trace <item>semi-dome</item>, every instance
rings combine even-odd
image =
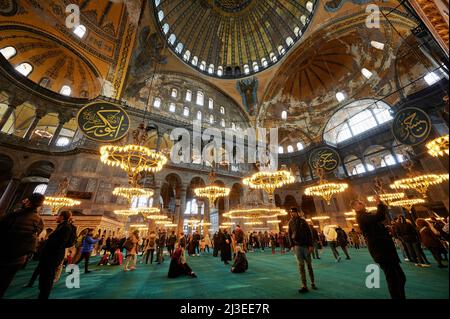
[[[175,0],[154,0],[154,11],[162,33],[166,38],[169,46],[185,63],[202,72],[211,76],[227,78],[240,78],[262,71],[281,60],[286,53],[303,35],[310,21],[315,8],[315,0],[195,0],[191,1]]]

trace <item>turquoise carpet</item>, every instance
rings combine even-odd
[[[367,274],[365,270],[367,265],[373,262],[366,249],[349,250],[353,260],[346,260],[336,263],[329,249],[322,250],[321,260],[313,260],[316,282],[319,290],[300,295],[298,291],[300,281],[295,259],[291,253],[272,255],[270,251],[262,252],[248,253],[249,269],[245,274],[232,274],[229,267],[210,255],[195,257],[188,257],[188,263],[198,275],[197,279],[186,277],[171,279],[167,278],[169,258],[161,265],[151,265],[139,264],[136,271],[126,273],[118,266],[96,266],[98,258],[91,258],[90,274],[81,274],[80,289],[68,289],[65,284],[66,274],[64,273],[52,291],[51,298],[58,299],[149,299],[197,299],[210,298],[291,299],[381,299],[389,297],[382,271],[380,288],[368,289],[365,284]],[[432,268],[419,268],[410,263],[401,263],[407,277],[406,294],[408,299],[449,299],[449,277],[448,268],[439,269],[431,256],[427,257],[432,264]],[[36,299],[38,292],[37,281],[34,288],[21,288],[28,282],[36,263],[30,263],[25,270],[19,271],[4,298],[11,299]]]

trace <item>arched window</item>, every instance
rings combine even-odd
[[[384,44],[376,41],[371,41],[371,46],[379,50],[384,50]]]
[[[211,98],[209,98],[208,108],[212,110],[214,107],[214,100]]]
[[[226,126],[225,120],[223,119],[221,119],[221,126],[224,127]]]
[[[175,45],[174,44],[176,40],[176,36],[175,34],[171,34],[168,40],[168,41],[171,45]]]
[[[381,163],[381,167],[383,167],[395,165],[397,164],[396,161],[392,155],[393,154],[388,154],[383,157],[382,156]]]
[[[169,28],[170,30],[169,24],[165,23],[162,28],[165,35],[166,34],[169,32]]]
[[[220,108],[220,112],[221,114],[225,114],[225,109],[222,105]]]
[[[370,79],[372,77],[373,73],[367,69],[366,68],[362,68],[361,71],[361,72],[365,78]]]
[[[434,72],[430,72],[425,75],[424,79],[429,86],[430,86],[436,83],[440,80],[440,77]]]
[[[297,25],[294,29],[294,33],[298,38],[301,34],[301,30]]]
[[[186,62],[187,61],[190,59],[191,54],[189,50],[187,50],[184,54],[183,58]]]
[[[291,37],[287,37],[286,39],[286,43],[288,47],[293,45],[294,43],[293,39]]]
[[[87,30],[85,26],[83,25],[78,25],[73,31],[75,35],[81,39],[82,38],[85,36]]]
[[[278,152],[279,154],[283,154],[284,152],[283,146],[279,146],[278,148]]]
[[[304,145],[300,142],[298,142],[297,145],[297,150],[300,151],[304,149]]]
[[[7,61],[8,60],[17,54],[17,52],[15,48],[11,46],[9,46],[1,49],[0,52],[4,57]]]
[[[277,62],[277,58],[275,54],[276,53],[271,52],[273,53],[270,53],[270,59],[273,63]]]
[[[262,58],[261,60],[261,64],[265,69],[268,65],[268,60],[267,62],[266,58]]]
[[[175,48],[176,53],[180,53],[179,54],[183,51],[184,45],[180,42],[179,44],[178,42],[176,49]]]
[[[336,95],[336,99],[339,101],[337,102],[341,102],[345,100],[345,94],[342,92],[337,92]]]
[[[178,96],[178,90],[174,88],[173,88],[171,92],[171,97],[173,98],[177,98]]]
[[[194,56],[191,63],[193,66],[197,66],[198,64],[198,57],[196,56]]]
[[[252,66],[253,66],[253,70],[256,72],[260,71],[259,70],[259,67],[257,62],[255,61]]]
[[[190,116],[189,115],[189,108],[188,107],[184,107],[183,110],[183,115],[186,117]]]
[[[236,129],[236,125],[233,121],[231,124],[231,127],[234,131]]]
[[[161,106],[161,99],[158,97],[154,99],[153,106],[156,108],[160,108]]]
[[[186,101],[191,102],[192,100],[192,92],[191,90],[187,90],[186,95]]]
[[[153,203],[153,198],[143,197],[133,197],[131,205],[132,209],[133,208],[152,207]]]
[[[208,72],[209,74],[213,74],[214,72],[214,64],[210,64],[208,68]]]
[[[169,111],[173,113],[177,112],[176,111],[176,107],[175,103],[170,103],[169,106]]]
[[[219,66],[217,72],[217,74],[219,77],[223,76],[223,67],[221,66]]]
[[[198,91],[197,94],[196,104],[202,106],[204,105],[204,93],[202,91]]]
[[[214,124],[214,117],[215,116],[211,115],[209,117],[209,122],[210,124]]]
[[[40,184],[36,186],[33,192],[34,193],[38,193],[44,195],[47,189],[48,185],[46,184]]]
[[[300,18],[301,23],[304,25],[306,25],[306,16],[304,15],[303,14]]]
[[[287,149],[288,153],[290,153],[294,152],[294,149],[292,145],[288,145]]]
[[[155,3],[155,7],[158,7],[160,3],[160,0],[155,0],[154,3]]]
[[[158,18],[160,22],[164,19],[164,13],[161,9],[158,13]]]
[[[313,3],[310,1],[309,0],[306,4],[306,9],[310,12],[312,12],[313,8]]]
[[[197,120],[202,120],[202,113],[203,112],[199,111],[197,113]]]
[[[245,64],[244,67],[244,72],[245,74],[249,74],[250,73],[250,69],[249,65]]]
[[[61,88],[60,93],[61,95],[70,96],[72,91],[71,90],[70,86],[65,85]]]
[[[280,55],[284,55],[286,51],[285,50],[283,46],[281,44],[278,48],[278,51]]]
[[[23,75],[27,77],[33,70],[33,68],[31,64],[27,63],[22,63],[15,67],[16,72],[17,71]]]
[[[328,122],[325,128],[323,137],[325,141],[334,144],[350,139],[355,136],[391,120],[390,107],[384,102],[371,99],[363,99],[348,104],[343,107],[332,116]]]
[[[58,138],[56,142],[56,146],[59,147],[64,147],[69,145],[70,143],[70,139],[68,137],[62,136]]]
[[[205,71],[206,69],[206,62],[204,61],[202,61],[200,65],[200,69],[201,71]]]
[[[283,120],[287,120],[287,111],[282,111],[281,115],[281,119]]]

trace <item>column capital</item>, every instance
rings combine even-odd
[[[15,109],[18,106],[22,105],[25,101],[25,100],[14,95],[9,97],[8,98],[8,105],[13,108]]]
[[[35,117],[38,119],[40,119],[44,117],[47,113],[47,109],[45,108],[37,107],[35,113],[36,111],[35,115],[36,113]]]

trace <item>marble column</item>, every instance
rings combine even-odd
[[[12,178],[9,182],[1,198],[0,199],[0,216],[6,213],[6,211],[10,205],[15,193],[17,189],[20,184],[20,179],[18,178]]]
[[[30,140],[39,122],[42,118],[44,116],[43,112],[37,111],[35,117],[32,122],[28,128],[26,133],[23,138],[27,142]]]
[[[179,191],[179,205],[176,210],[176,222],[178,226],[177,228],[177,232],[180,233],[183,229],[184,220],[183,215],[186,209],[186,196],[187,188],[184,186],[182,186]]]
[[[153,198],[153,202],[152,207],[156,207],[162,209],[160,201],[161,187],[161,181],[157,181],[156,179],[155,184],[155,186],[153,190],[154,192]],[[156,231],[157,226],[155,220],[149,219],[148,222],[149,232],[152,231]]]
[[[63,117],[61,117],[60,116],[58,125],[49,143],[50,146],[55,146],[60,134],[63,127],[67,121],[67,118]]]

